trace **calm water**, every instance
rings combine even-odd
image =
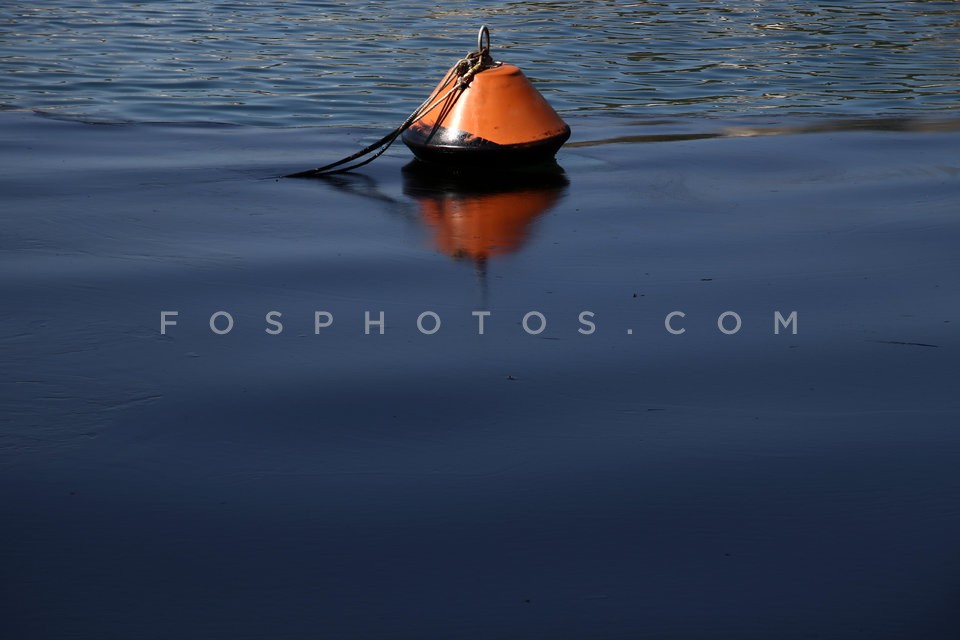
[[[576,3],[6,2],[0,9],[0,364],[0,639],[330,638],[863,640],[956,640],[960,635],[960,200],[960,2],[610,2]],[[563,173],[465,183],[416,171],[401,144],[359,172],[323,181],[275,178],[346,154],[406,116],[452,62],[471,49],[480,23],[490,25],[497,57],[521,66],[574,129],[558,158]],[[209,325],[218,310],[232,314],[234,329],[220,336]],[[775,330],[775,313],[796,311],[799,331]],[[427,310],[443,322],[435,335],[417,329]],[[743,321],[729,336],[717,324],[728,311]],[[540,334],[523,329],[534,310],[547,321]],[[177,324],[161,331],[161,313],[174,310]],[[317,330],[315,311],[330,313],[331,325]],[[364,326],[383,311],[385,331]],[[480,335],[475,310],[491,312]]]
[[[562,113],[623,114],[648,118],[774,116],[805,114],[855,116],[948,114],[960,108],[960,8],[956,2],[612,2],[595,2],[587,10],[581,2],[404,2],[39,2],[6,1],[0,11],[0,104],[107,121],[209,121],[280,126],[389,124],[403,119],[449,66],[473,47],[479,24],[489,24],[497,57],[521,66]]]

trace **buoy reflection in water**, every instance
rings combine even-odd
[[[457,259],[469,259],[477,263],[484,263],[492,256],[506,254],[519,250],[528,238],[534,221],[554,206],[562,197],[569,182],[560,167],[554,163],[528,171],[505,173],[475,172],[465,173],[439,172],[435,166],[415,160],[403,168],[404,193],[418,203],[421,219],[433,232],[433,242],[438,250]]]

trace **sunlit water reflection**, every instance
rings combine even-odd
[[[954,2],[879,2],[811,3],[793,1],[692,3],[686,2],[597,2],[587,10],[578,2],[415,3],[411,2],[94,2],[8,2],[0,11],[0,104],[110,121],[205,121],[282,126],[319,125],[382,125],[406,116],[449,65],[472,47],[478,25],[490,24],[496,56],[521,66],[560,112],[621,113],[651,117],[829,114],[848,116],[942,112],[960,109],[960,6]]]

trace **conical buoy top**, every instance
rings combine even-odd
[[[431,95],[432,106],[402,134],[402,139],[419,159],[451,166],[494,165],[498,166],[531,164],[549,160],[570,136],[570,129],[517,66],[491,60],[489,53],[489,33],[484,26],[480,32],[478,50],[452,68]],[[487,46],[482,44],[487,36]]]

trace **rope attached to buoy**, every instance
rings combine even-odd
[[[315,177],[347,172],[369,163],[384,153],[402,133],[418,120],[442,104],[444,111],[448,111],[460,96],[469,86],[474,76],[484,70],[496,65],[490,54],[490,40],[489,31],[486,26],[482,26],[478,36],[478,48],[460,60],[447,74],[434,92],[400,125],[382,138],[353,154],[335,162],[316,168],[284,176],[290,178]],[[440,97],[435,97],[453,81],[455,76],[458,80]],[[373,154],[357,163],[344,167],[344,165],[368,155]]]

